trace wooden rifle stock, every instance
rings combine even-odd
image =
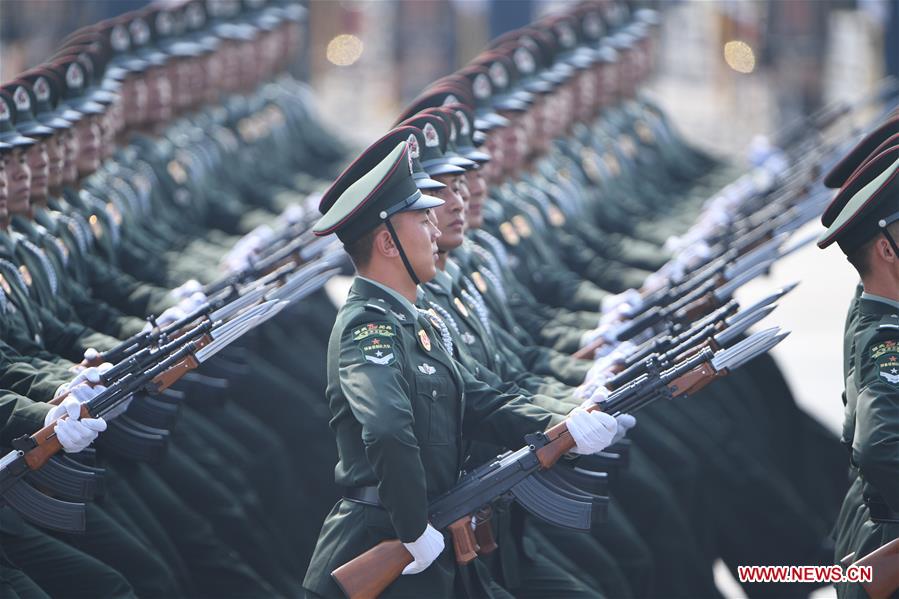
[[[375,599],[391,584],[401,575],[404,568],[415,560],[399,539],[382,541],[376,546],[334,570],[331,575],[346,596],[352,599]]]
[[[677,318],[688,322],[692,322],[708,314],[719,305],[712,291],[684,307],[676,314]]]
[[[885,599],[891,596],[899,587],[899,539],[895,539],[868,554],[851,565],[858,566],[870,566],[872,570],[872,577],[871,582],[865,582],[861,583],[867,594],[873,599]]]
[[[156,392],[159,393],[169,388],[183,376],[192,370],[198,368],[200,363],[192,354],[188,354],[175,365],[155,377],[152,382],[156,388]],[[212,337],[208,334],[195,341],[196,349],[200,349],[213,341]]]
[[[399,539],[394,539],[381,542],[376,546],[334,570],[331,575],[346,596],[352,599],[375,599],[402,574],[403,569],[415,560]],[[477,558],[479,548],[471,525],[472,521],[471,516],[464,516],[450,525],[448,529],[451,534],[457,563],[464,565]]]
[[[714,380],[725,375],[726,371],[716,371],[708,361],[703,363],[668,384],[669,389],[674,395],[693,394],[697,392]]]

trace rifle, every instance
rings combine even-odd
[[[899,539],[894,539],[856,561],[851,566],[866,566],[871,567],[873,576],[870,582],[860,582],[871,599],[888,599],[899,587]],[[856,555],[852,553],[841,560],[843,567],[847,566],[849,561]]]
[[[829,195],[825,189],[815,190],[815,184],[824,170],[820,166],[833,152],[833,148],[841,146],[837,140],[827,144],[816,143],[809,147],[812,141],[844,116],[858,111],[873,101],[881,99],[886,92],[896,88],[898,82],[893,78],[885,78],[874,88],[852,103],[836,102],[804,118],[784,131],[777,146],[795,149],[789,153],[799,157],[784,176],[786,180],[774,194],[749,193],[742,197],[736,211],[742,218],[734,219],[728,229],[715,239],[707,240],[713,249],[710,261],[718,258],[733,248],[735,243],[744,251],[779,232],[796,230],[803,224],[818,216],[829,200]],[[649,293],[650,306],[659,304],[653,298],[654,292]],[[806,200],[796,204],[797,199],[808,196]],[[809,138],[800,144],[800,138]]]
[[[660,334],[636,348],[626,356],[620,365],[613,365],[611,372],[616,375],[603,384],[613,389],[641,373],[646,361],[651,358],[662,364],[670,363],[697,347],[709,347],[719,349],[727,346],[751,327],[767,317],[776,307],[775,302],[791,291],[798,282],[778,290],[759,300],[743,310],[736,312],[738,304],[735,300],[731,300],[716,310],[696,321],[686,328],[676,326],[668,326],[669,330]]]
[[[227,323],[209,330],[207,324],[201,325],[204,334],[172,342],[174,350],[169,353],[158,351],[153,355],[152,365],[142,370],[128,371],[99,395],[81,405],[81,417],[103,417],[110,420],[120,417],[127,408],[134,394],[143,392],[158,393],[167,388],[187,372],[209,359],[263,319],[278,311],[284,305],[277,302],[268,302]],[[0,459],[0,497],[27,520],[48,528],[69,532],[83,531],[85,524],[85,503],[72,503],[51,498],[38,491],[21,479],[27,474],[38,471],[54,463],[51,458],[60,452],[61,446],[55,434],[55,421],[32,434],[19,437],[12,442],[13,450]],[[141,439],[141,430],[131,432]],[[103,436],[115,429],[111,426]]]
[[[552,485],[559,480],[550,473],[561,457],[575,447],[564,421],[544,432],[526,436],[526,447],[503,454],[465,475],[457,486],[429,504],[429,523],[439,530],[448,529],[452,536],[457,562],[464,564],[476,558],[478,545],[470,526],[472,514],[502,497],[510,495],[534,516],[559,525],[581,530],[590,529],[593,505],[578,499],[576,494]],[[607,401],[588,408],[613,414],[634,411],[660,398],[670,398],[694,393],[715,379],[770,349],[787,335],[764,331],[749,337],[733,347],[717,353],[707,349],[663,372],[657,370],[639,377],[612,394]],[[373,599],[387,588],[414,559],[400,541],[396,539],[384,541],[333,571],[332,576],[349,599]]]
[[[712,311],[724,305],[738,288],[768,271],[775,259],[769,259],[750,266],[742,271],[732,271],[730,275],[709,278],[680,297],[677,301],[665,306],[654,306],[633,320],[621,324],[613,330],[574,353],[573,357],[580,359],[589,359],[597,349],[611,342],[630,340],[663,323],[667,326],[678,323],[688,323],[707,315]]]
[[[280,238],[268,246],[265,253],[256,259],[251,259],[246,267],[237,272],[233,272],[218,280],[205,286],[204,291],[208,296],[234,285],[244,284],[262,277],[277,268],[287,264],[297,267],[320,256],[332,245],[336,243],[336,238],[332,236],[320,238],[314,236],[310,228],[294,238]]]
[[[291,281],[296,289],[305,276],[311,278],[347,258],[337,253],[327,255],[320,252],[333,243],[334,239],[327,239],[327,244],[318,245],[302,255],[306,257],[302,263],[284,262],[279,258],[265,274],[243,286],[236,280],[231,281],[228,285],[212,293],[209,299],[190,313],[178,320],[163,327],[156,327],[152,316],[148,320],[154,325],[151,330],[136,334],[101,354],[91,365],[95,366],[105,362],[118,363],[134,353],[144,350],[177,335],[179,331],[199,320],[206,319],[214,322],[227,319],[245,309],[266,299],[283,299],[294,302],[316,289],[340,269],[331,269],[327,277],[318,277],[296,297],[291,297],[286,292],[273,296],[270,292],[278,286]],[[308,248],[304,247],[300,251],[305,253]]]

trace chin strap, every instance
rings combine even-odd
[[[392,224],[390,219],[388,217],[384,222],[399,252],[400,256],[408,274],[416,286],[420,285],[420,281],[416,275]]]

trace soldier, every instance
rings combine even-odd
[[[899,146],[894,146],[881,152],[858,168],[841,189],[834,203],[844,205],[819,240],[819,247],[824,248],[836,242],[860,276],[863,287],[858,303],[854,336],[849,344],[850,366],[846,379],[843,442],[850,450],[850,464],[855,477],[843,503],[836,532],[837,560],[853,554],[857,558],[898,537],[899,499],[894,482],[897,465],[890,449],[896,436],[896,414],[892,411],[896,401],[899,383],[896,372],[899,288],[896,272],[899,251],[895,240],[899,234],[896,225],[899,193],[891,176],[899,166]],[[867,595],[859,584],[837,585],[840,597],[862,597]]]
[[[415,560],[387,592],[391,596],[450,596],[472,581],[467,572],[458,577],[442,535],[427,524],[427,502],[454,485],[461,467],[460,441],[462,434],[517,447],[524,432],[544,427],[557,418],[520,397],[504,396],[477,381],[455,363],[427,321],[420,317],[414,305],[418,286],[435,275],[438,233],[429,210],[443,201],[422,194],[415,186],[408,146],[404,143],[372,146],[347,169],[323,197],[323,217],[314,229],[318,235],[338,233],[359,272],[347,303],[341,308],[329,345],[329,398],[340,458],[336,471],[338,482],[348,489],[326,519],[304,585],[314,595],[341,596],[329,572],[385,538],[400,537]],[[576,410],[569,419],[580,451],[592,452],[612,441],[617,424],[614,418]],[[588,413],[591,421],[588,434],[579,424]]]

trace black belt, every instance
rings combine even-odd
[[[877,499],[865,497],[864,502],[869,509],[870,519],[875,522],[882,523],[899,523],[899,512],[894,511],[884,502]]]
[[[382,507],[376,486],[365,486],[363,487],[353,487],[345,488],[343,494],[343,498],[358,503],[378,507]]]

